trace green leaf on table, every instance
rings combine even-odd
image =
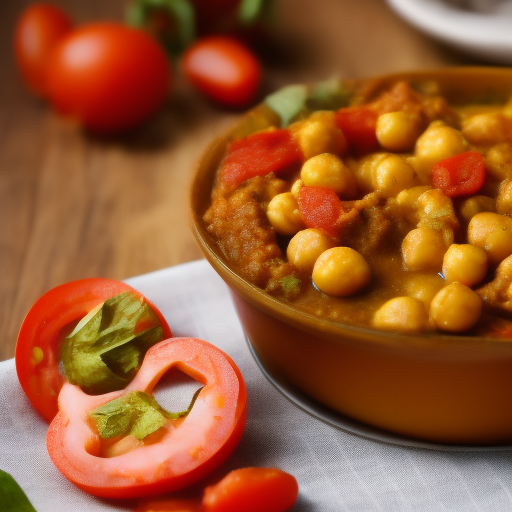
[[[147,349],[164,338],[163,331],[154,312],[148,304],[131,292],[124,292],[106,301],[98,308],[85,317],[70,335],[61,342],[60,355],[67,380],[89,394],[101,394],[124,388],[133,378],[141,364]],[[147,324],[155,326],[136,333],[136,326]]]
[[[128,8],[126,14],[126,20],[128,24],[136,27],[146,29],[156,37],[166,48],[172,54],[176,54],[182,51],[190,45],[194,40],[196,36],[195,17],[194,8],[189,0],[135,0]]]
[[[1,510],[4,512],[36,512],[35,508],[32,505],[22,489],[11,475],[4,471],[0,470],[0,496]]]
[[[186,416],[190,411],[200,390],[195,393],[190,404],[186,410],[179,412],[169,412],[162,408],[152,396],[139,390],[115,399],[91,411],[89,415],[94,421],[102,438],[110,438],[131,435],[141,440],[161,428],[168,419],[174,420]]]
[[[273,17],[275,4],[274,0],[241,0],[238,9],[238,20],[242,26],[250,26],[254,24],[259,20],[264,19],[269,19]]]

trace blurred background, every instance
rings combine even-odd
[[[122,279],[201,258],[188,225],[188,188],[197,160],[210,141],[229,128],[240,114],[240,109],[226,108],[207,99],[185,80],[175,58],[171,90],[162,108],[151,119],[124,135],[93,136],[75,124],[57,115],[46,102],[27,91],[17,70],[13,48],[13,35],[17,20],[29,1],[3,0],[0,4],[0,148],[0,325],[2,330],[0,360],[13,357],[18,330],[31,305],[46,291],[59,284],[76,279],[99,276]],[[334,77],[359,78],[391,72],[454,65],[479,65],[485,62],[437,42],[407,23],[383,0],[275,0],[276,13],[271,27],[251,42],[263,69],[263,80],[253,103],[281,86],[293,83],[309,83]],[[55,0],[55,4],[63,9],[77,25],[100,20],[124,21],[127,4],[125,0]]]

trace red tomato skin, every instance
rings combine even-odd
[[[160,500],[153,500],[145,502],[139,505],[135,512],[202,512],[201,502],[197,500],[177,499],[162,499]]]
[[[46,69],[50,54],[60,40],[72,30],[72,23],[69,17],[58,7],[50,4],[38,3],[29,6],[22,13],[16,25],[14,36],[14,47],[17,64],[25,84],[35,95],[45,96],[46,90],[45,79]]]
[[[58,395],[65,380],[59,370],[59,346],[61,341],[86,314],[105,300],[125,291],[131,291],[142,298],[141,294],[123,282],[104,278],[91,278],[71,282],[53,288],[38,299],[26,316],[20,329],[15,350],[15,363],[19,381],[27,397],[41,417],[49,423],[58,412]],[[163,316],[153,304],[146,300],[158,317],[166,338],[171,337],[171,331]],[[41,349],[44,356],[42,361],[38,363],[34,360],[33,351],[37,346]]]
[[[451,198],[466,195],[475,194],[483,185],[485,181],[485,161],[481,154],[474,151],[469,151],[441,161],[434,165],[431,172],[432,183],[434,187],[442,190],[444,194]]]
[[[105,459],[94,454],[99,445],[99,436],[90,429],[86,412],[76,406],[73,398],[73,411],[69,415],[62,405],[68,395],[81,397],[86,396],[80,389],[66,382],[59,397],[59,412],[51,422],[47,436],[47,450],[54,464],[73,484],[88,493],[99,497],[123,499],[166,494],[190,486],[205,477],[225,461],[238,444],[244,431],[247,415],[247,392],[244,380],[236,364],[224,352],[205,341],[193,338],[171,338],[158,343],[149,349],[137,375],[125,390],[88,398],[94,400],[96,407],[119,396],[123,393],[137,390],[150,392],[167,369],[176,367],[204,384],[189,415],[185,417],[181,426],[185,426],[198,403],[203,400],[202,394],[214,395],[206,407],[217,407],[216,430],[211,438],[205,440],[212,446],[203,446],[204,450],[199,457],[192,456],[186,461],[187,469],[182,472],[162,460],[166,446],[159,446],[159,457],[150,456],[143,452],[136,464],[132,459],[130,465],[139,473],[130,475],[124,468],[122,459],[148,447],[143,447],[121,456]]]
[[[210,36],[198,40],[187,49],[182,59],[182,66],[185,77],[200,91],[211,99],[223,105],[236,108],[243,107],[254,101],[260,85],[262,73],[261,64],[251,50],[234,38],[227,36]]]
[[[143,31],[114,23],[98,23],[83,26],[63,39],[53,51],[47,67],[47,80],[48,96],[53,106],[58,112],[76,119],[89,130],[100,133],[113,133],[125,131],[137,125],[151,116],[162,106],[169,93],[171,71],[167,57],[159,44]]]
[[[298,203],[305,225],[309,228],[316,228],[324,231],[334,237],[340,236],[340,229],[338,222],[343,209],[341,201],[333,190],[324,187],[302,186],[299,191]]]
[[[225,478],[215,485],[206,488],[203,500],[204,512],[283,512],[287,510],[295,503],[299,491],[297,481],[292,475],[278,469],[250,467],[232,471]]]
[[[364,154],[372,151],[378,148],[379,144],[376,135],[376,131],[377,113],[366,107],[349,107],[340,109],[336,113],[336,124],[341,129],[350,148],[358,155]]]
[[[221,178],[224,182],[233,186],[237,186],[247,179],[257,176],[263,176],[272,172],[278,175],[288,174],[296,170],[303,160],[303,155],[299,146],[288,130],[276,130],[272,131],[256,133],[246,138],[232,143],[221,165]]]

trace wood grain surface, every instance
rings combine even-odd
[[[45,103],[31,96],[22,86],[13,60],[12,35],[16,19],[27,2],[16,0],[1,0],[0,5],[0,288],[0,361],[13,356],[18,331],[26,313],[39,296],[56,285],[79,278],[101,276],[122,279],[200,258],[200,253],[189,230],[187,202],[189,184],[198,158],[211,139],[229,128],[239,114],[211,104],[188,86],[176,70],[173,87],[165,108],[153,119],[135,132],[121,138],[103,139],[92,137],[69,122],[56,116]],[[381,0],[278,0],[279,9],[275,35],[262,43],[261,54],[266,67],[261,96],[288,83],[311,82],[336,76],[354,78],[404,70],[479,63],[434,42],[405,23]],[[120,0],[62,0],[54,2],[67,10],[77,23],[103,19],[123,20],[126,3]]]

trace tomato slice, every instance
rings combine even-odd
[[[333,190],[324,187],[306,186],[301,186],[299,193],[298,202],[304,223],[309,228],[315,228],[320,229],[332,236],[338,237],[340,233],[339,219],[341,214],[344,210],[341,201]]]
[[[207,475],[227,458],[239,442],[245,425],[247,394],[242,376],[235,364],[223,351],[204,341],[192,338],[172,338],[156,344],[148,350],[138,373],[125,390],[96,396],[86,395],[81,389],[66,382],[59,396],[59,412],[50,425],[47,437],[48,452],[56,467],[73,483],[88,493],[107,498],[130,498],[171,492],[192,484]],[[111,458],[101,458],[101,444],[98,431],[88,418],[89,412],[126,393],[138,391],[150,394],[161,377],[173,367],[204,384],[187,416],[175,423],[171,421],[162,427],[158,440]]]
[[[376,135],[376,124],[378,116],[374,111],[366,107],[347,107],[337,110],[335,119],[337,126],[341,129],[350,148],[357,154],[364,154],[372,151],[378,148],[379,144]]]
[[[475,194],[483,185],[485,181],[485,161],[483,156],[474,151],[469,151],[443,160],[434,165],[431,172],[432,185],[436,188],[441,189],[446,196],[453,197]]]
[[[22,388],[35,409],[49,423],[58,412],[57,396],[65,380],[59,370],[59,347],[63,338],[67,336],[81,319],[95,307],[106,300],[128,290],[143,299],[141,294],[125,283],[115,280],[103,278],[90,278],[64,284],[50,290],[37,300],[23,321],[17,340],[15,355],[16,371]],[[144,299],[152,308],[161,324],[165,338],[171,337],[171,332],[163,316],[156,307]]]
[[[288,130],[284,129],[256,133],[231,144],[221,166],[221,179],[225,182],[236,187],[247,179],[257,176],[263,176],[272,172],[279,175],[291,173],[298,168],[303,159],[302,151]]]

